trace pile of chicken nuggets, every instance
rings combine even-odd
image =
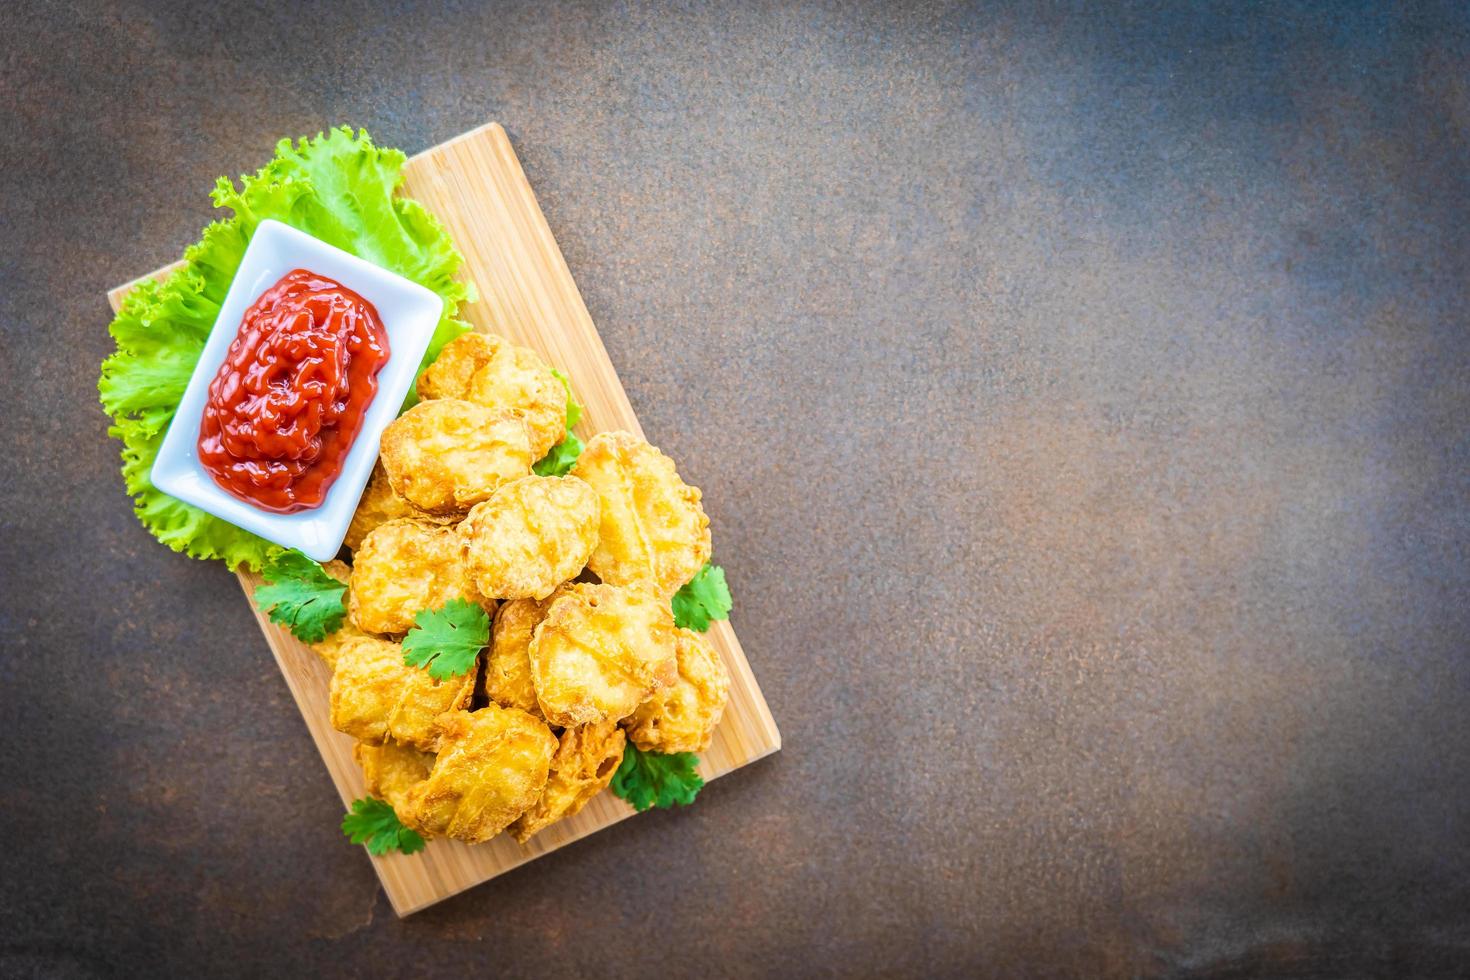
[[[594,435],[566,477],[534,476],[532,468],[566,433],[567,390],[539,354],[495,336],[469,333],[451,342],[418,381],[419,402],[383,431],[380,463],[364,493],[346,539],[353,563],[334,562],[329,570],[348,584],[348,615],[341,629],[313,647],[330,668],[330,723],[358,741],[355,751],[370,793],[391,805],[403,823],[421,833],[481,843],[506,830],[522,843],[556,821],[572,816],[610,783],[629,741],[646,752],[701,752],[708,747],[728,699],[730,676],[704,635],[675,627],[669,599],[711,556],[710,533],[699,490],[684,483],[669,458],[637,436],[621,431]],[[440,681],[405,661],[401,641],[419,614],[455,599],[473,601],[493,616],[490,643],[470,672]]]

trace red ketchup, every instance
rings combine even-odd
[[[319,506],[339,474],[377,388],[377,375],[391,355],[386,331],[372,303],[330,278],[297,268],[264,292],[244,314],[238,333],[210,386],[198,443],[199,459],[216,483],[236,497],[266,511],[287,513]]]

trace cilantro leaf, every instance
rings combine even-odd
[[[665,754],[640,750],[630,741],[626,746],[621,763],[610,784],[614,794],[623,799],[640,812],[651,806],[664,809],[677,805],[688,805],[694,801],[705,781],[694,771],[699,759],[692,753]]]
[[[463,598],[454,598],[438,610],[424,610],[415,615],[414,626],[403,639],[404,661],[407,665],[425,667],[434,680],[443,680],[464,674],[474,668],[479,653],[489,642],[489,617],[481,607]]]
[[[109,328],[117,350],[103,362],[98,388],[100,400],[113,422],[108,434],[121,440],[123,480],[140,522],[161,542],[194,558],[223,559],[230,568],[261,568],[282,550],[277,545],[159,492],[149,479],[153,461],[258,222],[271,217],[428,287],[442,298],[445,307],[423,362],[430,363],[445,343],[470,328],[456,317],[459,304],[469,298],[469,287],[455,275],[463,261],[445,230],[423,206],[395,194],[406,159],[401,151],[375,146],[365,132],[342,127],[295,144],[285,139],[276,146],[275,157],[255,175],[242,177],[238,185],[222,177],[211,194],[215,206],[232,210],[232,216],[206,227],[199,241],[185,250],[185,264],[162,282],[144,281],[131,290]]]
[[[533,465],[533,473],[542,476],[564,476],[571,468],[585,446],[572,430],[579,421],[583,413],[583,408],[574,398],[568,376],[554,367],[551,372],[562,382],[567,394],[566,421],[566,437],[551,449],[547,455]]]
[[[342,832],[355,844],[365,844],[371,854],[380,856],[394,850],[407,854],[415,853],[425,848],[425,841],[418,833],[402,824],[391,806],[376,798],[366,797],[353,801],[351,811],[344,816],[341,823]]]
[[[686,628],[701,632],[707,631],[711,620],[726,620],[733,604],[733,600],[727,585],[723,569],[707,562],[699,572],[679,589],[672,598],[671,605],[676,625],[681,628]]]
[[[268,583],[257,587],[253,596],[257,609],[267,613],[270,621],[286,627],[297,638],[309,643],[319,642],[340,628],[345,614],[344,599],[347,587],[327,574],[320,565],[299,552],[293,550],[284,552],[269,561],[262,572]]]

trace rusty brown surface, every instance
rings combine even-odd
[[[1470,470],[1466,228],[1470,226],[1470,21],[1453,7],[1066,10],[903,5],[327,6],[310,14],[237,5],[89,3],[0,10],[0,445],[4,445],[0,687],[3,708],[0,974],[176,974],[1051,975],[1460,975],[1470,969]],[[404,922],[394,920],[364,859],[337,834],[338,803],[231,576],[158,547],[132,519],[95,393],[111,285],[172,259],[208,219],[213,177],[258,167],[276,139],[347,120],[413,152],[493,117],[506,125],[647,431],[703,489],[747,652],[785,736],[784,752],[710,788],[691,811],[643,816]]]

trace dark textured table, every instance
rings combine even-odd
[[[1227,9],[701,4],[322,7],[138,2],[0,7],[0,433],[3,530],[0,975],[1131,975],[1461,975],[1470,970],[1470,328],[1470,15],[1453,7],[1261,6]],[[402,922],[393,917],[362,854],[338,835],[339,803],[233,577],[158,547],[133,520],[94,389],[107,350],[105,288],[175,258],[208,220],[212,179],[258,167],[276,139],[347,120],[413,152],[490,119],[504,122],[648,432],[704,491],[747,652],[786,738],[784,751],[710,787],[692,810],[645,815]]]

